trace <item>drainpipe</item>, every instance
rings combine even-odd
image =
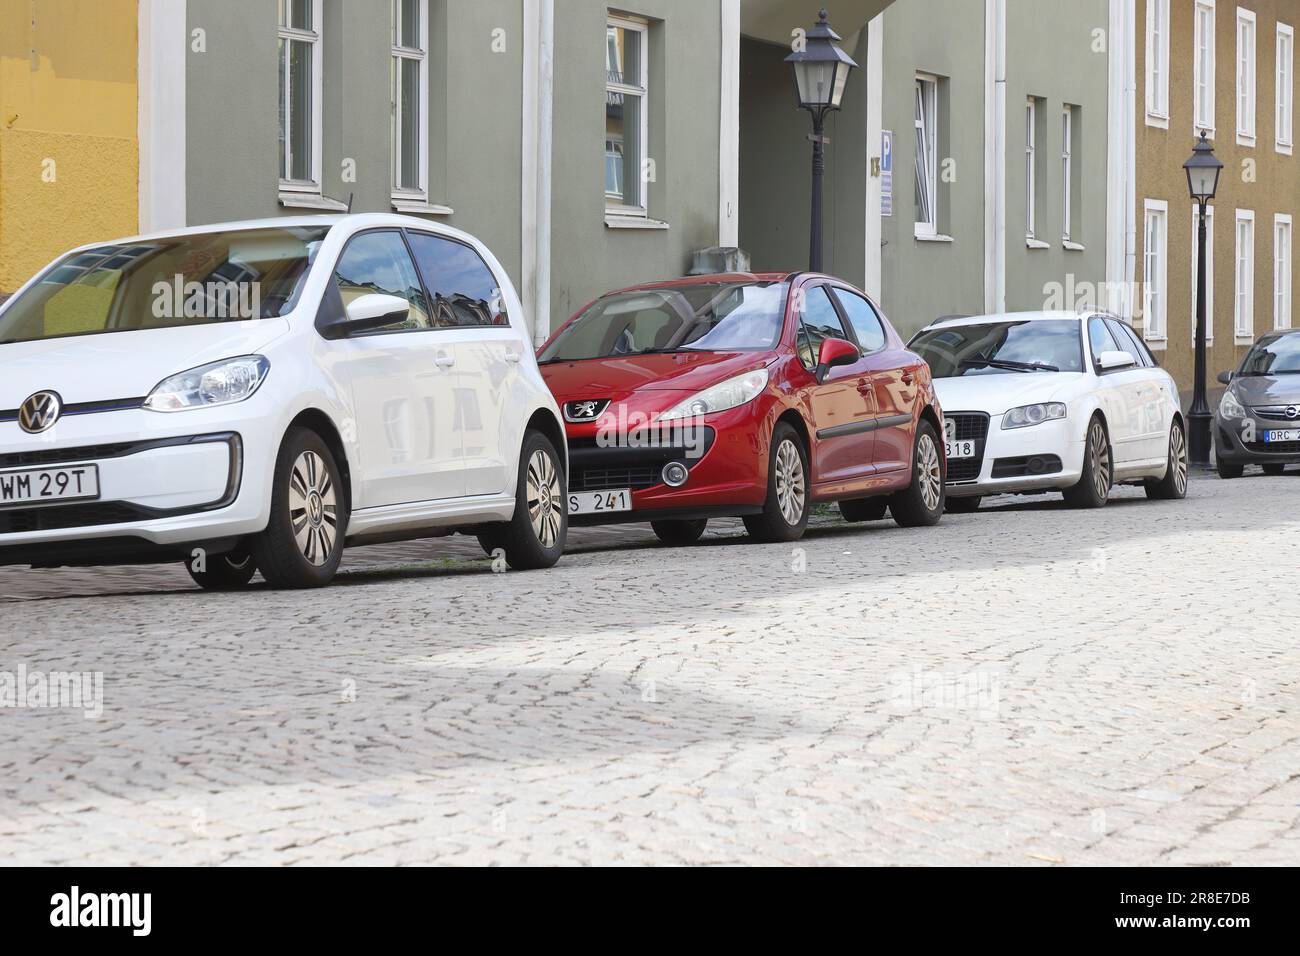
[[[985,135],[985,231],[986,243],[985,264],[986,310],[992,314],[1006,311],[1006,200],[1006,63],[1006,0],[986,0],[986,112]]]
[[[539,346],[550,335],[552,187],[554,0],[524,0],[523,89],[523,116],[521,250],[522,267],[521,296],[526,312],[532,319],[531,331],[534,345]]]

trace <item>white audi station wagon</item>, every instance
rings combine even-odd
[[[0,563],[42,567],[183,561],[197,583],[212,590],[243,587],[258,569],[272,587],[321,587],[334,577],[345,546],[469,532],[516,569],[548,568],[560,558],[566,540],[566,446],[559,410],[538,371],[520,299],[499,262],[483,244],[462,232],[401,215],[353,215],[265,220],[187,229],[80,248],[54,262],[0,307]]]

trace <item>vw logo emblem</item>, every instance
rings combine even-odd
[[[1288,419],[1295,419],[1300,416],[1300,407],[1292,405],[1285,408],[1285,414]]]
[[[37,434],[47,431],[59,420],[62,410],[62,399],[57,393],[50,391],[40,391],[28,397],[19,408],[18,422],[21,429],[30,434]]]

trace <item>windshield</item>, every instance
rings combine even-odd
[[[1274,336],[1265,336],[1255,343],[1245,357],[1239,375],[1244,376],[1256,376],[1289,373],[1300,373],[1300,334],[1286,334]]]
[[[704,282],[676,287],[619,293],[603,297],[576,318],[545,349],[540,357],[542,363],[685,351],[749,351],[773,349],[780,337],[789,287],[787,283]]]
[[[207,324],[282,316],[291,309],[327,227],[272,228],[207,233],[127,244],[106,245],[75,253],[57,263],[0,314],[0,344],[83,335]]]
[[[925,358],[936,378],[1046,371],[1083,372],[1080,322],[1072,320],[1039,320],[1035,321],[1011,321],[949,326],[923,331],[910,343],[910,348]]]

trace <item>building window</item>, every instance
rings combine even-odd
[[[278,34],[280,183],[282,190],[319,193],[321,188],[321,99],[322,83],[321,40],[322,0],[279,0]]]
[[[1254,338],[1254,230],[1255,224],[1253,211],[1238,209],[1236,213],[1236,255],[1235,278],[1234,331],[1238,344],[1250,344]]]
[[[1215,229],[1214,206],[1206,206],[1206,290],[1207,344],[1212,344],[1214,339],[1214,267]],[[1191,241],[1191,326],[1190,339],[1194,346],[1196,335],[1195,320],[1197,304],[1199,265],[1198,245],[1199,239],[1199,210],[1193,206],[1191,220],[1192,224]]]
[[[622,215],[646,216],[648,211],[644,171],[647,155],[646,144],[648,137],[648,89],[647,22],[621,17],[610,17],[607,24],[606,57],[605,193],[607,210]]]
[[[937,124],[938,82],[934,76],[918,75],[915,81],[915,235],[935,237],[938,233],[937,188]]]
[[[1204,131],[1212,138],[1215,132],[1215,26],[1216,10],[1214,0],[1196,0],[1194,28],[1194,85],[1193,98],[1194,134]]]
[[[1025,167],[1026,238],[1033,240],[1036,235],[1036,219],[1037,153],[1036,148],[1037,128],[1037,104],[1035,98],[1028,98],[1026,102]]]
[[[1167,202],[1160,200],[1146,200],[1144,206],[1144,234],[1143,337],[1149,341],[1164,341],[1167,337],[1167,223],[1168,209]]]
[[[391,96],[393,176],[393,199],[398,200],[427,201],[428,31],[427,0],[392,0]]]
[[[1293,145],[1294,101],[1295,76],[1294,71],[1294,27],[1279,22],[1277,26],[1276,49],[1276,148],[1279,153],[1291,154]]]
[[[1254,12],[1237,7],[1237,60],[1236,83],[1237,121],[1237,140],[1240,145],[1254,146],[1256,138],[1256,16]]]
[[[1147,0],[1146,50],[1145,58],[1146,78],[1146,111],[1148,124],[1167,128],[1169,112],[1168,106],[1169,84],[1169,0]]]
[[[1067,104],[1063,107],[1062,118],[1062,204],[1063,240],[1071,243],[1074,226],[1074,205],[1076,198],[1075,165],[1073,161],[1073,148],[1075,137],[1076,107]]]
[[[1274,329],[1289,329],[1292,325],[1292,264],[1293,246],[1292,217],[1288,214],[1276,214],[1274,221]]]

